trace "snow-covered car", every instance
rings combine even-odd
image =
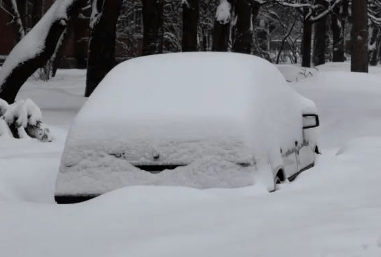
[[[290,87],[275,66],[263,59],[249,55],[226,53],[182,53],[160,55],[138,58],[121,63],[108,74],[82,108],[72,124],[63,154],[56,185],[56,201],[60,203],[82,201],[125,186],[146,185],[185,186],[199,188],[225,188],[250,186],[267,179],[267,189],[273,191],[277,183],[294,178],[302,171],[314,165],[315,154],[318,150],[315,127],[320,125],[315,104],[297,93]]]

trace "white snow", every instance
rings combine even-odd
[[[222,24],[225,24],[229,22],[231,18],[231,7],[230,3],[226,0],[220,0],[220,3],[217,8],[216,13],[216,20]]]
[[[37,125],[37,122],[42,122],[42,114],[39,108],[32,100],[28,99],[27,100],[23,100],[15,102],[15,103],[10,105],[4,114],[4,118],[7,123],[10,124],[14,122],[16,119],[16,124],[25,128],[26,128],[28,124],[33,125]]]
[[[2,99],[0,99],[0,117],[3,116],[6,111],[9,107],[9,104],[5,101]]]
[[[54,185],[65,136],[70,122],[83,102],[84,81],[85,73],[76,71],[61,71],[51,84],[29,80],[19,95],[21,99],[31,98],[42,110],[46,122],[53,127],[58,138],[53,144],[43,144],[34,140],[6,140],[0,137],[0,256],[15,257],[76,256],[162,256],[207,257],[211,256],[228,257],[232,256],[339,257],[375,257],[381,255],[381,192],[380,181],[381,131],[378,100],[380,92],[381,67],[370,67],[370,76],[357,73],[349,73],[349,63],[321,65],[317,74],[294,83],[295,88],[316,103],[321,115],[323,155],[319,158],[316,167],[303,173],[292,183],[283,185],[276,193],[268,194],[265,188],[251,187],[228,189],[201,190],[183,187],[129,187],[114,191],[86,203],[67,206],[48,204],[53,201]],[[297,68],[295,73],[284,74],[292,79],[297,76]]]
[[[302,112],[316,113],[315,105],[310,101],[302,97],[289,87],[280,73],[273,65],[260,58],[238,54],[214,53],[194,53],[190,54],[172,54],[134,59],[121,64],[108,74],[85,104],[74,121],[68,137],[57,182],[57,194],[99,194],[128,185],[138,185],[147,184],[193,186],[198,188],[219,187],[239,187],[253,184],[254,161],[259,167],[270,162],[274,169],[282,165],[279,148],[292,149],[295,141],[303,142],[302,123]],[[136,168],[132,165],[165,165],[167,164],[188,166],[153,175]],[[160,153],[160,160],[152,162],[154,153]],[[236,163],[247,163],[250,167],[240,168]],[[311,146],[315,144],[311,133]],[[220,163],[217,170],[215,163]]]
[[[36,56],[44,50],[45,42],[50,27],[53,21],[62,19],[63,20],[67,20],[67,16],[66,12],[67,8],[71,5],[74,0],[56,0],[48,11],[33,28],[12,50],[5,61],[0,71],[0,85],[2,85],[7,77],[18,64],[22,63],[27,60]]]
[[[44,121],[50,129],[55,138],[53,142],[47,143],[42,143],[34,139],[14,139],[11,135],[8,127],[3,119],[0,120],[0,200],[12,200],[40,202],[47,202],[52,203],[54,199],[55,182],[64,145],[68,129],[73,118],[86,99],[82,96],[84,91],[85,79],[85,71],[71,70],[63,71],[59,70],[55,78],[47,83],[30,79],[21,90],[16,100],[25,99],[29,98],[39,106],[44,116]],[[4,135],[5,131],[9,135],[7,139]]]

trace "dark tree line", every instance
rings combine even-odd
[[[156,0],[141,0],[142,10],[142,55],[148,55],[179,51],[228,51],[258,55],[271,61],[278,63],[284,60],[295,63],[300,61],[303,67],[324,64],[327,59],[336,62],[343,62],[351,54],[351,71],[367,72],[369,63],[376,66],[380,61],[381,21],[381,0],[307,0],[187,0],[180,1]],[[87,57],[87,85],[85,95],[89,96],[104,77],[115,65],[115,47],[121,28],[118,22],[121,11],[129,2],[134,3],[139,0],[55,0],[65,8],[63,17],[58,16],[46,22],[46,15],[40,14],[42,0],[35,0],[32,18],[26,22],[23,18],[22,11],[15,1],[4,0],[1,7],[7,10],[12,18],[11,24],[16,32],[18,44],[13,51],[20,51],[25,41],[35,37],[27,35],[39,34],[42,26],[47,32],[41,40],[41,49],[32,54],[28,52],[23,59],[16,63],[7,59],[0,73],[0,97],[12,104],[17,93],[27,78],[39,68],[45,67],[49,78],[55,72],[65,40],[65,35],[70,32],[67,22],[74,21],[82,9],[91,8],[90,33]],[[132,44],[124,46],[129,49],[138,49],[136,41],[129,34]],[[57,3],[50,8],[57,8]],[[130,57],[137,57],[137,53]],[[10,53],[10,57],[15,53]]]

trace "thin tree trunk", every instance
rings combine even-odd
[[[231,32],[231,19],[232,15],[231,0],[220,0],[220,3],[216,11],[216,17],[213,30],[212,36],[213,40],[212,47],[212,51],[224,52],[228,51],[229,45],[229,40]]]
[[[276,63],[277,64],[279,64],[281,54],[283,50],[284,44],[285,46],[286,41],[291,34],[295,25],[297,20],[297,16],[295,16],[294,20],[287,33],[283,38],[281,42],[280,48],[277,56]]]
[[[331,27],[333,39],[333,46],[332,44],[333,50],[333,57],[332,61],[335,62],[344,62],[345,60],[345,37],[344,35],[346,26],[346,22],[348,15],[348,11],[349,5],[348,0],[342,0],[342,3],[336,6],[333,10],[333,12],[331,16],[332,21],[331,22]]]
[[[369,45],[369,64],[372,66],[376,66],[378,63],[378,52],[381,38],[380,31],[380,30],[377,24],[371,24],[370,34]]]
[[[313,56],[313,62],[314,66],[316,66],[321,65],[325,63],[326,40],[326,24],[327,16],[324,16],[315,23],[314,47]]]
[[[186,0],[188,1],[184,1],[183,8],[183,24],[182,47],[182,51],[185,52],[193,51],[197,51],[197,33],[198,29],[199,9],[199,5],[198,0]]]
[[[367,13],[367,0],[352,0],[352,21],[353,19],[352,25],[351,42],[352,46],[351,55],[351,72],[363,72],[368,73],[368,35],[367,24],[368,20]]]
[[[17,36],[16,38],[16,42],[18,42],[26,35],[25,30],[21,17],[18,6],[16,0],[3,0],[3,2],[4,6],[12,17],[12,22],[11,20],[12,25],[14,28]]]
[[[94,0],[93,11],[94,12],[92,16],[95,20],[92,21],[92,29],[90,37],[88,55],[88,61],[85,97],[89,97],[98,85],[107,74],[115,65],[116,23],[118,19],[121,7],[122,0]]]
[[[333,43],[332,46],[333,57],[332,61],[335,62],[343,62],[344,60],[344,45],[343,28],[337,12],[334,12],[331,17],[331,26]]]
[[[143,55],[147,55],[158,54],[163,52],[163,0],[142,0],[143,6],[143,24],[144,28],[143,39]]]
[[[228,45],[230,33],[230,23],[223,24],[216,20],[214,24],[213,33],[213,40],[212,51],[223,52],[229,51],[228,50]]]
[[[245,53],[250,54],[252,49],[253,42],[252,19],[252,7],[248,1],[244,0],[237,0],[235,5],[235,9],[237,17],[236,23],[233,29],[233,45],[232,52]]]
[[[303,30],[302,50],[302,67],[311,67],[311,49],[312,29],[312,23],[309,18],[304,18],[303,25],[304,25]]]

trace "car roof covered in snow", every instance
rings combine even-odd
[[[182,53],[180,54],[167,54],[138,58],[121,63],[110,72],[100,84],[84,107],[82,111],[88,118],[90,114],[95,117],[114,121],[122,117],[146,117],[153,118],[165,115],[198,116],[210,116],[226,115],[236,116],[247,113],[248,109],[251,108],[258,95],[266,96],[271,91],[285,84],[284,78],[274,66],[265,60],[254,56],[240,54],[226,53]]]

